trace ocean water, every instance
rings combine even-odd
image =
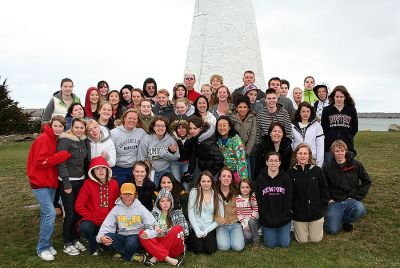
[[[400,126],[400,119],[393,119],[381,118],[383,119],[377,118],[360,118],[358,119],[359,125],[358,129],[361,131],[363,130],[378,131],[388,131],[388,128],[390,124],[399,124]]]

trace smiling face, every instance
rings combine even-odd
[[[200,93],[206,97],[208,100],[211,96],[212,92],[211,87],[207,86],[209,85],[206,85],[202,86]]]
[[[255,78],[254,74],[250,73],[245,73],[243,78],[244,86],[247,86],[251,84],[254,84],[255,80]]]
[[[277,95],[275,94],[269,94],[267,95],[266,95],[265,99],[267,108],[270,109],[275,109],[277,106]]]
[[[167,176],[163,176],[160,181],[161,188],[168,190],[170,192],[172,192],[173,188],[173,185],[171,179]]]
[[[228,187],[229,187],[232,182],[232,176],[231,172],[230,172],[227,170],[222,170],[220,174],[219,179],[221,183],[221,186]]]
[[[130,112],[128,113],[127,113],[125,118],[124,121],[124,126],[126,130],[131,131],[135,128],[138,121],[138,116],[136,112]]]
[[[72,117],[74,117],[83,118],[84,116],[84,111],[82,107],[82,106],[77,104],[76,106],[75,104],[71,112]]]
[[[117,92],[112,92],[108,95],[110,96],[108,97],[110,102],[113,106],[118,105],[120,100],[119,93]]]
[[[61,87],[61,91],[64,96],[71,96],[72,92],[74,87],[72,82],[63,82],[62,86]]]
[[[257,99],[257,92],[256,90],[252,90],[248,92],[246,93],[248,94],[246,94],[249,99],[251,104],[255,103]]]
[[[202,175],[201,178],[200,182],[200,186],[204,192],[205,191],[211,190],[212,185],[212,181],[210,180],[212,180],[209,176],[205,175]]]
[[[132,91],[131,95],[132,99],[133,102],[135,106],[138,106],[142,99],[142,98],[141,94],[137,91]]]
[[[327,98],[327,89],[326,89],[322,87],[321,87],[317,89],[317,93],[318,97],[321,101],[325,101]]]
[[[341,147],[334,147],[333,154],[333,155],[335,159],[338,164],[342,164],[346,162],[346,152],[345,148]]]
[[[276,92],[280,94],[281,88],[281,81],[279,80],[271,80],[270,84],[270,88],[273,88],[275,91]]]
[[[142,165],[136,164],[133,170],[133,175],[136,185],[142,185],[143,182],[146,177],[147,173],[146,172],[146,168]]]
[[[125,101],[130,102],[131,100],[131,92],[128,88],[124,88],[123,90],[122,88],[122,96]]]
[[[304,147],[302,147],[297,151],[296,156],[297,163],[300,165],[305,165],[309,163],[310,157],[309,151],[308,148]]]
[[[182,137],[180,138],[186,137],[188,133],[186,128],[182,125],[179,125],[177,128],[176,132],[177,132],[178,137]]]
[[[124,204],[128,207],[130,207],[134,201],[135,197],[133,194],[127,193],[125,193],[121,195],[122,200]]]
[[[79,138],[83,136],[85,133],[85,127],[84,123],[79,121],[75,121],[71,128],[71,130],[72,134]]]
[[[230,130],[229,122],[225,119],[220,119],[217,124],[217,130],[220,135],[225,139],[227,138]]]
[[[245,181],[242,181],[240,184],[240,189],[239,189],[241,194],[244,196],[249,196],[250,192],[251,192],[251,188],[249,184]]]
[[[168,97],[167,95],[163,93],[159,93],[157,96],[159,105],[162,107],[166,106],[168,101]]]
[[[223,87],[222,87],[218,89],[217,93],[217,97],[220,103],[221,102],[226,102],[229,95],[228,94],[227,88]]]
[[[276,126],[272,127],[274,128],[272,129],[270,134],[272,142],[276,143],[280,143],[283,137],[283,131],[280,127],[276,125]]]
[[[203,97],[199,97],[197,101],[197,102],[196,106],[200,114],[201,113],[206,113],[208,109],[207,110],[208,106],[207,108],[207,102]]]
[[[184,115],[186,112],[188,108],[188,107],[184,102],[178,101],[180,102],[176,102],[175,108],[176,114],[180,115]]]
[[[213,89],[217,89],[218,88],[222,85],[220,80],[217,78],[213,78],[212,82],[211,80],[211,85]]]
[[[98,88],[100,95],[103,95],[101,96],[106,97],[108,94],[108,90],[109,90],[108,86],[104,83]]]
[[[64,125],[62,125],[59,121],[55,120],[52,123],[51,128],[52,128],[55,135],[55,136],[59,136],[62,132],[63,134],[64,129]]]
[[[165,135],[166,131],[166,126],[165,122],[161,120],[157,120],[155,123],[154,127],[154,131],[157,136],[159,137],[163,137]]]
[[[274,172],[278,172],[281,162],[279,159],[280,158],[276,155],[270,155],[267,161],[266,162],[267,166],[269,171]]]
[[[99,94],[97,90],[93,90],[90,92],[89,99],[91,104],[97,104],[99,100]]]
[[[108,103],[104,103],[106,104],[103,104],[100,110],[100,115],[101,119],[106,121],[110,119],[112,115],[112,108],[110,104]]]

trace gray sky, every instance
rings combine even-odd
[[[107,80],[112,89],[120,89],[126,82],[140,88],[146,77],[153,76],[161,88],[171,89],[174,84],[182,80],[191,28],[195,0],[97,1],[3,0],[0,21],[0,70],[1,80],[7,77],[12,98],[27,108],[45,107],[54,91],[58,90],[61,78],[70,77],[75,83],[75,91],[83,102],[86,89],[96,85],[99,80]],[[291,1],[253,0],[259,36],[265,79],[275,76],[288,79],[293,87],[302,85],[305,76],[312,75],[319,81],[327,81],[331,87],[341,84],[346,86],[356,101],[357,110],[361,112],[400,112],[400,62],[400,1],[392,0],[347,1],[343,0],[329,1]]]

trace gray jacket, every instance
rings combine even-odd
[[[243,122],[240,119],[237,115],[235,115],[231,117],[234,124],[235,130],[237,131],[245,146],[245,150],[246,156],[247,157],[250,155],[253,150],[256,138],[257,127],[256,124],[256,116],[252,113],[250,112]]]

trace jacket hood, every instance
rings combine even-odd
[[[328,99],[329,91],[327,83],[322,82],[322,83],[317,84],[313,89],[313,91],[316,97],[321,101],[322,101],[319,97],[317,93],[318,89],[321,88],[325,89],[327,95],[326,99]]]
[[[55,137],[54,131],[53,130],[49,124],[44,124],[43,127],[43,133],[45,133],[51,137]]]
[[[171,122],[169,127],[169,131],[175,138],[175,134],[174,136],[173,133],[176,134],[175,132],[177,128],[179,125],[183,125],[186,129],[189,129],[189,124],[186,118],[178,118],[178,119]]]
[[[94,168],[99,167],[103,167],[107,168],[108,172],[107,173],[107,182],[110,181],[110,180],[112,176],[112,170],[109,166],[106,160],[102,156],[98,156],[98,157],[93,158],[90,164],[89,170],[88,171],[88,175],[90,179],[98,183],[100,183],[94,176]]]
[[[133,132],[136,128],[135,127],[132,131],[128,131],[123,125],[121,125],[117,127],[117,129],[123,132],[129,133]]]
[[[73,141],[77,141],[84,140],[87,138],[86,135],[83,135],[79,138],[77,137],[73,134],[72,133],[71,129],[67,130],[69,131],[64,132],[61,134],[60,134],[59,138],[65,138],[69,139]]]
[[[153,211],[155,211],[159,213],[161,213],[161,211],[159,207],[158,208],[158,204],[159,200],[163,197],[166,197],[170,199],[171,203],[171,207],[169,211],[173,211],[174,209],[174,200],[172,194],[167,190],[163,188],[162,188],[158,194],[156,199],[154,205]]]
[[[100,129],[100,143],[102,143],[106,141],[111,138],[110,131],[109,129],[103,126],[99,125]],[[95,142],[88,136],[87,137],[91,142]]]

